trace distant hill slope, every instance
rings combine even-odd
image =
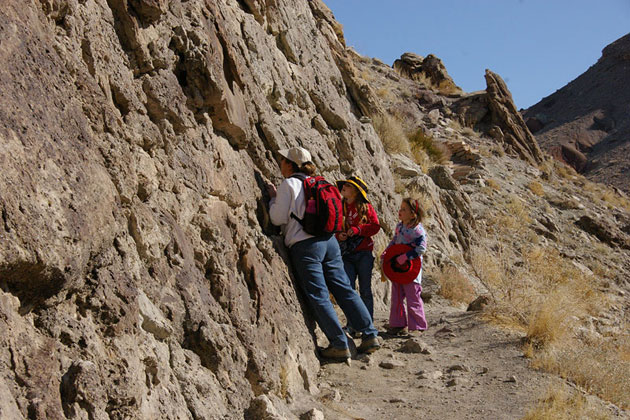
[[[524,117],[530,129],[535,135],[541,147],[556,157],[568,163],[591,180],[609,184],[630,193],[630,83],[630,33],[604,48],[600,59],[584,73],[566,86],[547,97],[524,112]]]

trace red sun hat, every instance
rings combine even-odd
[[[403,244],[395,244],[386,249],[383,253],[383,270],[386,277],[392,282],[400,284],[407,284],[412,282],[417,278],[421,268],[421,258],[408,259],[405,263],[401,265],[396,262],[397,257],[410,251],[413,247]]]

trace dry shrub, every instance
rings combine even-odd
[[[620,406],[625,409],[630,408],[630,361],[624,360],[623,356],[627,348],[615,341],[623,341],[627,347],[628,337],[627,333],[622,339],[612,340],[603,338],[598,341],[587,346],[575,340],[562,346],[551,346],[535,354],[532,360],[533,367],[547,370],[568,379],[604,399]]]
[[[368,71],[364,70],[359,73],[359,77],[365,81],[368,82],[370,82],[374,80],[374,77],[372,73]]]
[[[483,248],[475,248],[471,250],[471,265],[477,278],[484,284],[493,298],[492,303],[485,308],[485,314],[488,319],[503,325],[519,329],[523,329],[526,323],[527,299],[521,296],[523,290],[527,290],[522,283],[520,279],[513,275],[510,262],[502,247],[498,247],[493,254]]]
[[[404,129],[400,121],[394,117],[388,114],[373,117],[373,125],[382,142],[385,149],[389,154],[399,153],[409,156],[411,151]]]
[[[554,167],[555,171],[560,177],[572,182],[580,180],[578,174],[573,167],[561,162],[554,160]]]
[[[491,188],[496,191],[500,191],[501,188],[498,182],[493,179],[487,179],[485,182],[487,186]]]
[[[618,208],[620,207],[630,211],[630,200],[617,192],[613,189],[603,184],[591,182],[585,179],[582,185],[582,190],[588,192],[591,198],[595,201],[602,202],[607,208]]]
[[[598,291],[598,280],[593,276],[584,274],[566,258],[562,257],[557,249],[551,248],[533,247],[524,255],[527,270],[536,280],[537,286],[545,295],[551,291],[559,294],[558,299],[571,305],[572,316],[581,316],[585,314],[596,315],[608,305],[606,297],[602,292]]]
[[[574,391],[567,390],[566,386],[561,388],[555,387],[551,387],[547,390],[546,394],[537,404],[534,408],[528,411],[522,420],[571,420],[583,418],[594,419],[608,419],[608,414],[603,409],[590,406],[585,397]]]
[[[532,181],[527,186],[530,191],[534,194],[538,196],[544,196],[544,191],[543,187],[540,183],[536,181]]]
[[[407,187],[403,180],[399,177],[395,175],[394,178],[394,190],[397,194],[401,195],[405,195],[406,191],[407,191]]]
[[[479,137],[479,133],[474,130],[473,128],[469,127],[463,127],[461,133],[465,136],[469,138],[472,137]]]
[[[343,31],[343,25],[337,22],[334,22],[332,26],[333,26],[333,30],[338,39],[341,43],[345,45],[345,39]]]
[[[461,89],[460,89],[450,80],[446,79],[444,80],[443,80],[438,84],[437,89],[440,93],[446,95],[458,93],[461,93]]]
[[[375,92],[377,96],[384,100],[391,100],[393,96],[393,94],[389,88],[385,87],[380,87]]]
[[[519,233],[525,230],[531,222],[528,209],[522,199],[511,193],[507,198],[505,205],[503,207],[503,213],[496,218],[496,226],[499,230],[506,231],[510,231],[514,233]]]
[[[571,325],[573,317],[580,318],[588,314],[595,314],[607,305],[605,296],[596,290],[597,284],[594,278],[585,276],[553,248],[534,248],[522,257],[517,267],[513,262],[517,257],[499,246],[494,255],[482,248],[474,248],[471,252],[471,265],[476,275],[489,290],[495,301],[486,311],[489,318],[529,332],[530,340],[538,347],[543,347],[551,342],[556,342],[564,337],[560,331],[554,330],[558,327]]]
[[[577,332],[583,320],[592,315],[597,315],[610,305],[606,295],[598,290],[599,282],[594,276],[585,275],[554,248],[535,247],[519,256],[515,255],[512,250],[505,250],[499,247],[494,256],[479,247],[471,252],[471,264],[476,274],[486,286],[494,298],[494,303],[485,309],[485,316],[492,321],[527,332],[525,354],[532,359],[533,366],[555,373],[574,382],[605,399],[621,406],[630,407],[630,341],[627,329],[621,328],[623,336],[600,337],[590,334],[581,339]],[[519,265],[511,263],[518,258]]]
[[[428,135],[420,128],[408,136],[408,137],[412,152],[415,154],[416,151],[421,150],[425,152],[433,162],[439,163],[443,163],[447,154],[445,149],[447,148],[441,144],[435,142],[432,136]]]
[[[423,173],[427,173],[429,169],[435,165],[435,164],[429,156],[423,149],[416,148],[411,151],[413,161],[421,167]]]
[[[484,155],[489,157],[490,156],[504,157],[506,153],[505,150],[502,145],[498,144],[494,144],[490,145],[486,150],[482,149]]]
[[[527,331],[527,340],[536,348],[550,345],[561,342],[565,342],[571,326],[572,317],[574,313],[574,302],[571,295],[558,290],[547,296],[531,316]]]
[[[455,267],[451,266],[447,266],[442,268],[438,276],[438,282],[440,286],[439,294],[450,301],[457,303],[463,303],[468,304],[476,297],[475,292],[473,287],[469,280]]]

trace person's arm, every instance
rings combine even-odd
[[[280,226],[288,223],[290,217],[289,212],[290,206],[293,199],[291,188],[286,180],[280,184],[277,190],[276,197],[273,197],[270,201],[270,206],[269,213],[271,221],[274,225]]]
[[[417,237],[409,244],[413,249],[407,252],[406,255],[409,259],[414,259],[425,253],[427,245],[426,238],[426,234],[423,228],[418,225],[415,230]]]
[[[359,235],[365,237],[370,237],[378,233],[380,226],[379,222],[378,217],[372,205],[368,204],[367,222],[351,228],[354,235]]]

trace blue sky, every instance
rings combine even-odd
[[[442,60],[455,83],[468,92],[486,89],[484,74],[486,68],[498,73],[506,82],[518,108],[527,108],[559,89],[584,72],[600,58],[602,49],[615,40],[630,32],[630,0],[391,0],[323,0],[344,28],[346,43],[362,55],[378,58],[390,65],[405,52],[413,52],[422,56],[432,53]]]

